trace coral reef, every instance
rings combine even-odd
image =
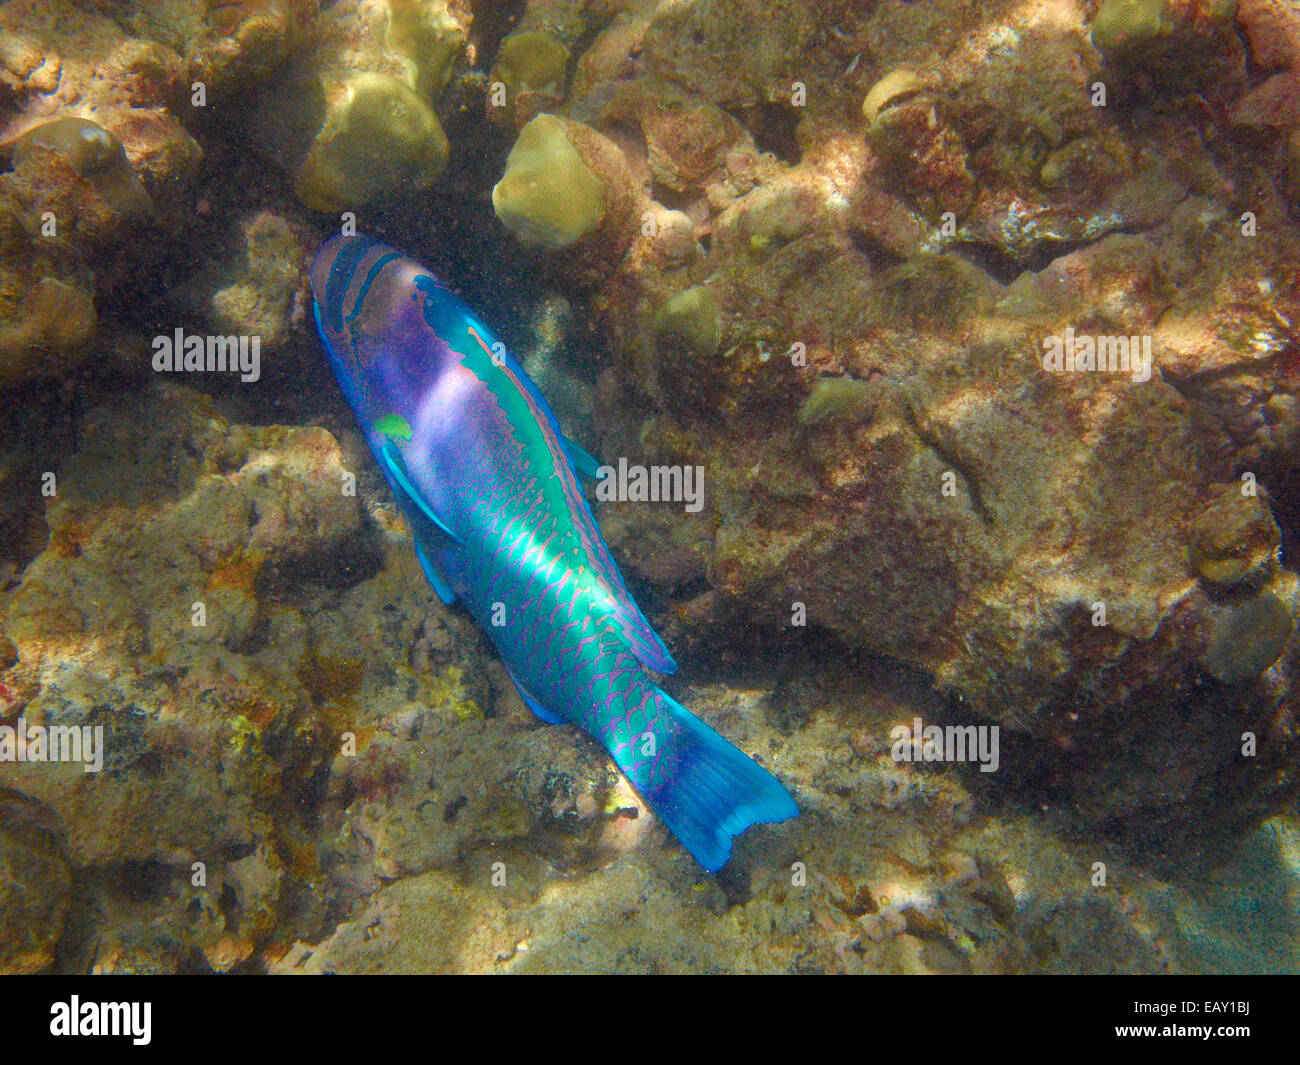
[[[335,212],[380,198],[410,195],[430,187],[446,167],[451,149],[433,105],[446,84],[466,39],[463,28],[441,0],[391,0],[379,5],[338,4],[321,14],[313,49],[301,51],[281,77],[289,89],[267,88],[251,119],[253,142],[292,178],[297,199],[313,210]]]
[[[263,346],[275,347],[288,339],[301,314],[298,299],[301,288],[301,247],[299,235],[289,220],[270,211],[261,211],[239,221],[243,245],[229,260],[213,262],[190,282],[195,310],[206,318],[219,334],[258,335]]]
[[[528,121],[539,113],[563,102],[566,74],[570,53],[561,40],[543,28],[516,32],[503,39],[498,50],[491,83],[504,89],[504,99],[491,108],[490,115],[494,118],[517,124]]]
[[[1032,5],[937,3],[366,0],[0,0],[0,726],[102,731],[104,765],[0,761],[0,971],[772,971],[865,972],[1294,971],[1298,754],[1295,536],[1300,524],[1300,13],[1282,0],[1060,0]],[[603,460],[704,468],[704,508],[611,501],[596,516],[630,586],[683,665],[674,693],[791,787],[803,816],[746,834],[720,877],[703,876],[594,746],[533,718],[468,617],[435,597],[313,338],[304,263],[324,236],[352,223],[426,260],[497,329],[555,406],[565,432]],[[913,719],[1001,730],[1000,768],[899,761],[889,736]],[[150,346],[174,335],[258,340],[261,376],[157,369]]]
[[[413,192],[429,187],[445,166],[449,147],[435,114],[421,98],[395,78],[383,74],[367,72],[348,79],[325,99],[327,117],[301,164],[295,184],[296,195],[306,206],[323,211],[337,211],[389,193]]]

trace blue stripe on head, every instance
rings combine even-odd
[[[321,320],[321,309],[319,301],[313,298],[312,308],[315,325],[329,364],[334,373],[347,400],[354,410],[358,410],[361,400],[360,384],[336,353],[328,333]]]
[[[372,285],[383,268],[391,262],[404,257],[396,251],[390,251],[375,260],[358,289],[352,308],[341,325],[350,322],[361,314],[366,297]]]
[[[325,307],[330,319],[330,324],[335,333],[341,333],[344,327],[343,308],[343,299],[349,287],[353,273],[358,263],[377,242],[365,237],[359,236],[350,240],[338,252],[331,266],[325,289]]]

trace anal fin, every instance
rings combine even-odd
[[[536,716],[543,721],[550,724],[559,724],[564,723],[563,719],[547,710],[525,689],[508,665],[506,670],[521,697]]]

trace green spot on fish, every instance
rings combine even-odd
[[[412,431],[406,419],[394,412],[386,415],[375,424],[376,431],[385,435],[391,439],[409,443],[412,437]]]

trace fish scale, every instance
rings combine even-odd
[[[775,777],[693,716],[659,687],[650,671],[674,672],[673,659],[628,592],[580,488],[572,457],[575,446],[565,440],[544,397],[487,326],[424,267],[384,244],[360,236],[332,238],[320,249],[311,267],[315,317],[327,356],[413,534],[425,574],[446,603],[459,600],[488,633],[525,701],[542,719],[576,724],[599,742],[629,781],[695,858],[711,872],[726,863],[735,836],[752,824],[782,821],[798,813],[793,801]]]

